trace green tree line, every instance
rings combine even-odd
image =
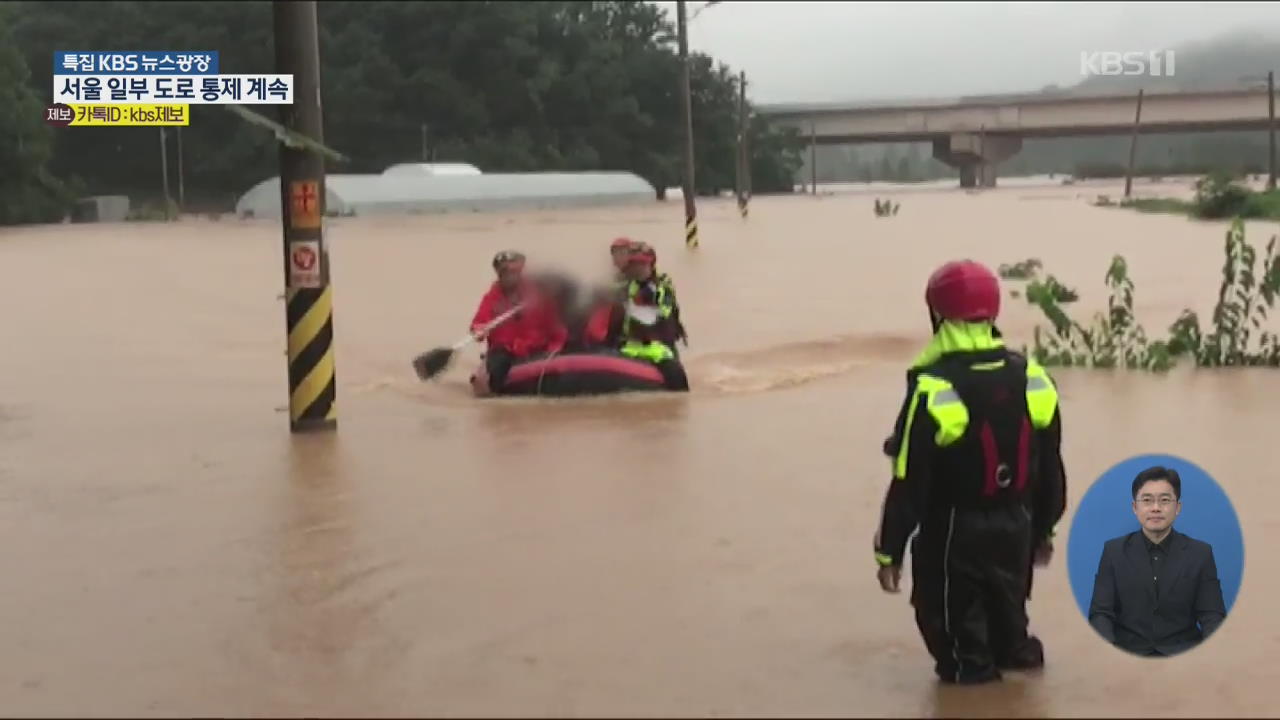
[[[397,162],[423,161],[425,133],[428,159],[438,162],[469,162],[488,172],[551,170],[623,170],[645,177],[660,193],[680,184],[683,135],[678,89],[680,67],[672,21],[662,9],[645,2],[319,2],[322,91],[326,144],[349,156],[351,162],[329,165],[329,172],[376,173]],[[59,219],[72,194],[125,194],[142,201],[160,195],[160,142],[156,128],[47,128],[41,110],[50,97],[53,53],[57,50],[218,50],[222,73],[263,73],[274,69],[270,2],[15,2],[0,6],[0,163],[19,170],[1,177],[0,224]],[[192,124],[181,133],[188,210],[229,209],[241,192],[278,171],[275,138],[217,106],[192,106]],[[692,53],[691,78],[698,193],[710,194],[732,189],[735,184],[738,74],[705,54]],[[790,192],[804,142],[793,133],[775,131],[753,116],[748,135],[754,192]]]

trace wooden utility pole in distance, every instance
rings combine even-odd
[[[1276,139],[1274,71],[1269,71],[1267,77],[1268,81],[1269,145],[1269,176],[1266,190],[1275,190],[1277,174],[1276,169]]]
[[[164,201],[164,216],[166,221],[171,219],[171,213],[170,208],[172,203],[170,191],[167,158],[166,127],[162,126],[159,128],[160,150],[160,157],[162,169],[163,203]]]
[[[811,172],[810,185],[811,194],[817,195],[816,185],[817,183],[816,160],[816,122],[811,121],[811,134],[810,157]]]
[[[739,79],[739,116],[737,178],[737,197],[740,214],[744,219],[748,216],[747,198],[748,176],[750,172],[749,158],[747,152],[747,140],[748,128],[747,109],[745,96],[746,90],[745,72],[741,71]]]
[[[1136,156],[1136,151],[1141,115],[1143,97],[1144,91],[1140,88],[1137,99],[1134,124],[1132,129],[1131,142],[1128,161],[1125,178],[1124,197],[1129,199],[1131,192],[1132,177]]]
[[[178,213],[180,217],[185,207],[184,160],[181,126],[176,127],[178,191]]]
[[[678,46],[681,64],[680,96],[685,138],[684,151],[683,195],[686,221],[686,248],[697,248],[699,244],[694,193],[695,181],[691,96],[690,63],[688,53],[688,26],[685,0],[677,0]]]

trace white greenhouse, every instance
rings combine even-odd
[[[383,171],[383,175],[448,176],[466,175],[470,176],[482,174],[480,169],[473,165],[464,163],[401,163],[391,166]]]
[[[656,192],[648,182],[633,174],[624,172],[537,173],[458,175],[435,176],[407,172],[377,175],[333,174],[325,177],[327,214],[352,216],[446,212],[469,212],[643,204],[656,202]],[[236,213],[238,217],[280,218],[280,178],[273,177],[258,184],[244,194],[236,204]]]

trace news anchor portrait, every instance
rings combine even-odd
[[[1219,628],[1227,613],[1212,545],[1175,530],[1175,522],[1182,509],[1182,480],[1176,469],[1157,465],[1138,472],[1131,485],[1132,510],[1141,528],[1105,542],[1098,564],[1088,611],[1088,622],[1104,639],[1123,650],[1142,656],[1167,657],[1192,649]]]

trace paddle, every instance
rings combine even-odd
[[[526,303],[521,303],[500,315],[481,328],[478,334],[479,338],[471,334],[449,347],[438,347],[420,355],[413,360],[413,366],[419,378],[424,381],[433,378],[448,367],[457,351],[461,350],[473,342],[484,337],[491,331],[512,317],[524,307]]]

